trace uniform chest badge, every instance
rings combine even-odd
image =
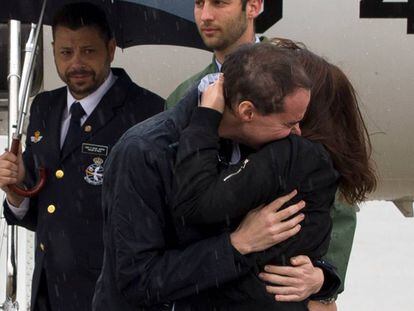
[[[35,131],[33,136],[31,136],[31,142],[36,143],[40,142],[42,139],[44,137],[40,135],[40,131]]]
[[[85,171],[86,175],[85,174],[84,180],[88,183],[95,186],[102,185],[103,181],[104,171],[104,169],[102,165],[104,161],[103,159],[99,157],[95,157],[93,160],[94,163],[88,166]]]

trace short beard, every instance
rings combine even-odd
[[[234,45],[243,35],[246,31],[247,27],[247,20],[246,15],[242,14],[233,20],[238,22],[231,23],[233,27],[228,29],[227,33],[223,34],[223,38],[217,38],[219,39],[210,43],[205,38],[201,31],[200,33],[206,46],[211,49],[217,51],[223,51]]]
[[[97,85],[96,81],[93,82],[96,82],[92,84],[87,87],[78,86],[73,84],[67,83],[68,88],[72,94],[79,95],[83,98],[91,94],[98,89],[100,85]]]
[[[95,72],[91,71],[86,71],[90,74],[90,78],[92,82],[92,83],[84,85],[78,85],[74,83],[71,82],[71,74],[65,74],[63,77],[61,76],[62,79],[65,83],[72,94],[75,95],[81,96],[83,98],[94,92],[95,90],[99,88],[98,82],[97,81]]]

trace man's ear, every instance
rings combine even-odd
[[[242,122],[251,122],[257,112],[255,107],[251,101],[242,101],[237,107],[237,113]]]
[[[256,19],[259,14],[260,14],[263,4],[263,0],[248,0],[247,3],[246,8],[246,12],[247,18],[252,20]]]

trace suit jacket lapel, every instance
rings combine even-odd
[[[47,152],[53,155],[54,159],[59,162],[60,154],[60,137],[62,122],[63,111],[67,106],[66,87],[55,97],[54,95],[50,100],[48,117],[47,130],[50,141]]]
[[[114,108],[119,104],[118,100],[112,96],[108,93],[103,97],[101,101],[92,113],[88,118],[83,125],[82,138],[82,142],[88,141],[102,129],[105,125],[109,123],[111,119],[115,116],[115,112]]]

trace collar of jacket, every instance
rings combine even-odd
[[[125,98],[128,94],[129,93],[124,91],[128,89],[128,88],[133,82],[125,71],[124,69],[118,68],[111,68],[112,72],[117,78],[115,82],[105,95],[109,95],[107,96],[111,98],[115,98],[118,100],[115,100],[111,101],[113,106],[114,107],[119,106],[124,104]]]

